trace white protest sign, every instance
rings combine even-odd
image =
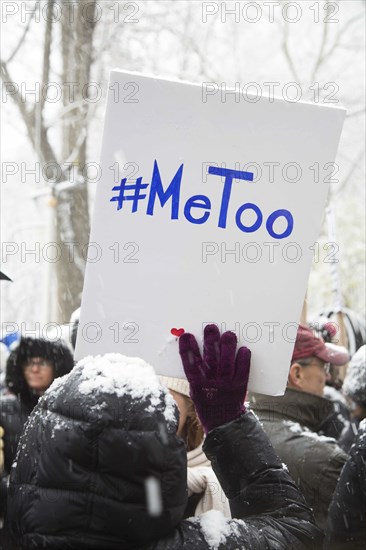
[[[213,321],[223,330],[234,330],[241,345],[247,345],[253,351],[249,389],[277,396],[284,392],[314,249],[332,176],[336,171],[334,161],[345,113],[343,109],[265,98],[253,101],[228,94],[223,102],[220,94],[202,86],[113,71],[111,75],[101,158],[102,175],[97,188],[90,241],[90,258],[86,271],[76,352],[76,358],[110,352],[143,357],[162,375],[185,377],[178,351],[178,337],[182,329],[193,334],[201,341],[204,325]]]

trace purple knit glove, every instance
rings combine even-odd
[[[203,427],[206,433],[212,429],[235,419],[245,412],[244,400],[246,395],[249,375],[251,352],[247,347],[241,347],[236,355],[237,337],[233,332],[225,332],[221,337],[217,325],[206,325],[204,332],[203,361],[196,340],[192,334],[184,333],[179,340],[179,349],[185,373],[190,385],[190,394]]]

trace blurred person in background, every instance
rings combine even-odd
[[[350,400],[351,412],[352,416],[358,423],[366,417],[366,345],[363,345],[353,356],[349,364],[347,372],[343,383],[342,392]]]
[[[353,355],[348,367],[347,372],[343,383],[342,392],[348,401],[350,406],[351,414],[351,421],[348,429],[342,435],[339,441],[340,446],[348,452],[352,445],[358,432],[359,423],[366,418],[366,345],[364,345]]]
[[[5,472],[9,470],[14,457],[18,440],[24,424],[40,397],[51,384],[55,378],[65,375],[74,367],[73,357],[67,346],[60,341],[51,342],[44,339],[36,339],[28,337],[23,337],[16,348],[11,352],[7,360],[6,369],[5,388],[1,394],[0,422],[5,432],[4,440],[5,452]]]
[[[350,409],[346,399],[341,390],[343,381],[340,375],[340,369],[344,366],[336,366],[330,362],[329,373],[326,378],[326,382],[323,391],[323,397],[332,402],[334,410],[334,414],[329,416],[327,421],[323,425],[320,433],[326,436],[335,438],[340,446],[344,448],[341,442],[345,434],[350,429],[351,418]],[[332,344],[337,343],[337,336],[339,333],[338,325],[334,322],[330,321],[328,317],[322,316],[309,324],[310,328],[317,332],[324,342]]]
[[[325,343],[321,337],[307,326],[299,325],[291,362],[286,393],[282,396],[270,396],[252,392],[249,396],[251,407],[258,416],[278,455],[288,468],[291,475],[304,495],[307,502],[313,508],[316,521],[320,527],[325,528],[328,510],[341,470],[347,459],[347,455],[337,444],[335,439],[321,435],[322,429],[334,415],[333,403],[323,397],[329,364],[342,365],[348,361],[348,353],[345,348],[329,343]]]
[[[7,358],[6,366],[5,387],[1,392],[0,415],[0,425],[4,431],[3,439],[4,445],[4,466],[1,478],[1,510],[5,509],[7,479],[16,453],[17,445],[25,423],[39,399],[56,378],[64,375],[70,372],[74,365],[73,357],[67,346],[60,341],[51,342],[44,339],[36,339],[28,337],[23,337]]]

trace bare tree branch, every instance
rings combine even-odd
[[[332,45],[327,52],[323,51],[322,55],[318,58],[316,66],[313,72],[313,79],[315,79],[315,73],[319,68],[334,52],[341,45],[340,43],[341,39],[344,34],[349,28],[352,25],[356,22],[360,20],[360,14],[356,14],[348,20],[338,32],[334,40]],[[327,26],[327,22],[324,25],[325,29]]]
[[[43,123],[42,119],[40,119],[38,128],[36,122],[36,113],[37,103],[33,106],[26,102],[19,88],[10,75],[7,65],[4,61],[1,61],[1,77],[4,83],[11,86],[13,91],[12,98],[19,110],[26,127],[29,138],[34,149],[39,154],[41,162],[50,162],[57,163],[57,159],[52,147],[49,142],[47,136],[47,130]],[[37,131],[40,132],[38,136],[36,135]]]
[[[285,21],[284,28],[284,32],[282,45],[282,49],[284,53],[285,57],[286,60],[289,66],[291,72],[296,82],[300,84],[300,79],[298,74],[293,60],[290,53],[288,45],[289,35],[289,26],[287,21]]]
[[[325,49],[327,41],[328,35],[328,24],[324,24],[323,27],[322,41],[321,42],[320,48],[317,59],[314,66],[311,76],[311,82],[315,81],[316,74],[323,61]],[[326,10],[327,8],[327,16],[330,6],[330,4],[328,4]]]
[[[24,98],[19,90],[19,86],[14,82],[8,70],[7,65],[5,61],[1,61],[1,77],[5,85],[10,85],[13,91],[12,96],[13,100],[18,108],[21,114],[23,120],[26,126],[27,132],[32,145],[34,149],[35,147],[34,120],[34,109],[28,110],[26,106],[26,102]]]
[[[20,39],[19,40],[17,45],[12,53],[9,57],[6,62],[7,64],[11,62],[18,52],[20,48],[24,42],[27,34],[29,30],[38,6],[39,4],[39,0],[36,1],[35,7],[29,18],[28,22],[24,30]]]
[[[42,81],[42,85],[41,89],[43,90],[49,81],[50,67],[51,46],[53,25],[52,17],[48,17],[46,25],[45,34],[43,53],[43,62]],[[48,0],[47,13],[52,14],[53,12],[55,0]],[[45,96],[42,92],[40,100],[40,110],[43,115],[43,111],[45,103]]]

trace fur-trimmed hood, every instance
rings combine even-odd
[[[29,337],[22,337],[17,347],[12,351],[7,360],[6,369],[6,385],[10,391],[19,397],[22,403],[30,410],[34,407],[38,400],[39,396],[35,395],[29,388],[24,377],[23,368],[24,363],[33,357],[41,357],[48,360],[53,364],[54,372],[54,378],[57,378],[70,372],[74,365],[73,356],[66,344],[59,341],[52,342],[44,339],[36,339]]]

